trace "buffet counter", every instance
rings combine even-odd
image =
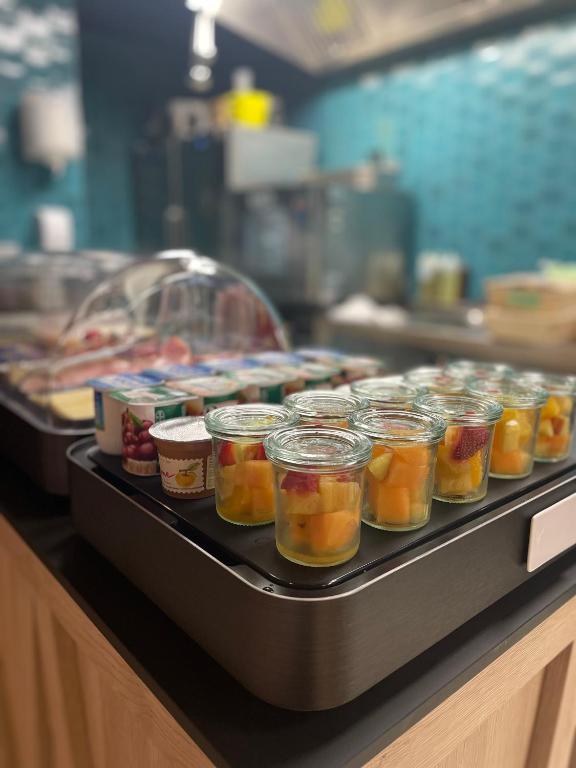
[[[349,704],[328,711],[303,713],[278,709],[251,696],[74,531],[65,500],[56,500],[35,489],[18,470],[5,463],[0,474],[0,765],[16,768],[79,768],[227,766],[246,768],[310,768],[369,765],[402,768],[477,766],[541,766],[569,768],[576,724],[576,551],[570,552]]]
[[[316,325],[316,336],[319,343],[342,347],[366,347],[369,343],[373,349],[381,352],[388,348],[400,348],[427,353],[436,357],[460,357],[506,363],[515,367],[536,369],[556,373],[573,373],[576,369],[576,344],[550,345],[529,345],[525,346],[505,343],[494,339],[484,328],[421,318],[416,315],[408,315],[405,320],[388,324],[365,321],[354,322],[334,319],[329,316]]]

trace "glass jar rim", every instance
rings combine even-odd
[[[489,378],[485,379],[471,379],[466,382],[467,392],[475,396],[490,397],[501,403],[504,407],[519,408],[534,408],[542,406],[546,401],[548,397],[546,390],[534,384],[522,383],[516,379],[496,378]]]
[[[427,414],[439,416],[449,424],[474,425],[494,424],[501,418],[503,411],[502,405],[495,399],[483,396],[479,397],[467,394],[457,395],[445,395],[434,393],[420,395],[413,404],[416,410]]]
[[[283,405],[297,413],[299,417],[316,418],[345,418],[357,411],[368,407],[368,401],[353,394],[349,394],[332,390],[308,390],[291,394],[284,399]]]
[[[546,391],[549,396],[554,394],[572,396],[576,395],[576,376],[568,374],[555,374],[533,371],[529,371],[520,374],[518,381],[522,383],[526,381],[532,384],[536,384]]]
[[[224,438],[233,437],[246,437],[263,438],[271,432],[279,428],[297,423],[297,416],[290,410],[281,405],[255,403],[251,404],[233,405],[216,408],[208,412],[205,417],[206,430],[214,437]]]
[[[506,377],[514,374],[514,369],[510,366],[504,363],[476,361],[463,359],[453,361],[445,366],[445,370],[448,374],[465,379],[470,378],[479,378],[479,372],[484,371],[486,376],[499,376]]]
[[[439,416],[415,411],[389,410],[372,408],[355,414],[352,419],[352,427],[373,440],[396,444],[433,444],[439,442],[444,436],[447,426],[445,420]],[[399,433],[394,430],[402,426],[415,428],[412,433]]]
[[[371,458],[372,448],[371,441],[364,435],[352,430],[335,427],[305,426],[290,426],[273,430],[264,440],[264,447],[268,460],[284,468],[304,471],[306,469],[315,473],[332,473],[344,470],[364,467]]]
[[[439,367],[422,367],[406,372],[405,377],[407,382],[420,388],[420,389],[438,387],[442,388],[442,393],[447,394],[456,394],[464,392],[465,384],[462,378],[452,375],[444,369]]]
[[[419,394],[419,388],[406,382],[404,378],[400,376],[391,376],[387,377],[374,377],[359,380],[351,383],[352,394],[365,399],[370,403],[412,403]]]

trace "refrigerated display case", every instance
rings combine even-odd
[[[47,302],[35,301],[30,318],[25,318],[4,348],[9,352],[1,376],[0,403],[13,440],[4,446],[7,453],[47,490],[58,494],[67,492],[65,450],[70,443],[94,429],[93,396],[87,382],[96,377],[195,362],[214,354],[233,354],[287,349],[287,341],[278,315],[256,286],[231,269],[189,251],[170,251],[136,262],[112,275],[104,273],[101,260],[88,258],[78,265],[63,260],[61,270],[47,280],[59,280],[60,291],[46,291]],[[90,291],[77,289],[71,266],[93,278]]]

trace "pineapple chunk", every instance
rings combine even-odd
[[[538,431],[539,435],[547,437],[552,437],[554,434],[554,429],[550,418],[542,418],[540,422]]]
[[[521,427],[519,421],[515,419],[511,419],[503,424],[502,428],[501,449],[503,453],[507,453],[518,450],[520,446]]]
[[[354,482],[339,481],[326,477],[320,479],[319,487],[321,512],[328,513],[344,510],[355,510],[359,508],[360,500],[360,488],[358,483]]]
[[[388,473],[392,459],[394,453],[391,452],[387,453],[383,453],[370,461],[368,465],[368,469],[375,478],[379,481],[383,481],[386,477]]]

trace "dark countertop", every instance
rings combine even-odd
[[[290,712],[269,706],[249,694],[74,531],[66,501],[47,497],[34,487],[14,468],[5,465],[0,472],[0,511],[190,735],[217,765],[239,768],[314,768],[362,765],[576,593],[576,552],[571,552],[354,701],[333,711],[309,713]]]

